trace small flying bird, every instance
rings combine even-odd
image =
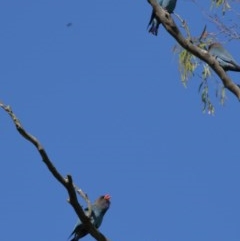
[[[67,27],[71,27],[73,24],[70,22],[66,24]]]
[[[215,57],[217,61],[218,61],[220,66],[226,71],[233,71],[240,72],[240,65],[237,64],[237,63],[231,54],[219,43],[213,43],[209,45],[208,50],[209,54],[210,54],[214,57]]]
[[[110,198],[111,198],[109,194],[107,194],[102,196],[101,196],[95,201],[93,205],[91,205],[91,216],[89,217],[91,222],[95,227],[95,228],[99,228],[102,222],[104,216],[110,206]],[[85,228],[83,222],[82,224],[81,220],[78,220],[78,221],[69,237],[69,239],[72,235],[74,237],[69,241],[77,241],[88,234],[88,232]],[[86,216],[88,216],[89,212],[88,208],[87,207],[84,211]]]
[[[161,22],[159,22],[153,10],[151,16],[148,26],[150,34],[151,33],[156,36],[158,35],[158,29]],[[158,4],[163,8],[169,13],[173,13],[174,9],[175,9],[177,0],[158,0]],[[150,29],[149,27],[150,25]]]

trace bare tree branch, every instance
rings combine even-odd
[[[91,202],[90,201],[86,193],[83,192],[82,189],[81,189],[74,184],[74,187],[76,191],[86,202],[88,206],[88,217],[90,217],[92,212]]]
[[[85,226],[88,231],[96,240],[101,241],[110,241],[94,227],[90,221],[89,217],[86,216],[81,206],[79,205],[76,194],[75,189],[77,189],[77,192],[84,198],[88,205],[88,207],[92,205],[91,204],[86,194],[80,189],[75,185],[73,184],[72,177],[68,174],[66,179],[62,177],[62,176],[55,167],[52,163],[43,147],[37,139],[37,138],[30,134],[24,129],[19,120],[11,109],[11,107],[10,106],[6,106],[3,102],[0,102],[0,107],[8,113],[13,121],[17,130],[22,136],[23,137],[33,144],[37,149],[42,158],[43,162],[45,163],[49,170],[56,179],[65,187],[67,191],[69,196],[69,200],[68,200],[71,205],[79,218]]]
[[[152,7],[155,14],[158,19],[171,36],[179,43],[179,45],[209,65],[219,77],[222,81],[224,86],[230,91],[240,100],[240,88],[230,79],[226,73],[219,64],[217,60],[208,53],[207,51],[196,46],[189,40],[185,39],[181,32],[180,31],[169,13],[168,13],[158,4],[156,0],[147,0]]]
[[[230,25],[225,24],[222,19],[222,18],[217,15],[210,15],[208,14],[206,15],[210,22],[212,22],[216,27],[219,31],[218,35],[219,34],[223,34],[228,40],[234,40],[232,39],[238,40],[240,39],[240,35],[239,31],[238,24],[237,22],[234,22]]]

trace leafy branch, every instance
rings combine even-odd
[[[158,19],[162,24],[166,30],[177,42],[181,47],[202,61],[208,64],[221,80],[225,88],[226,88],[230,91],[236,96],[239,101],[240,99],[240,89],[229,77],[223,69],[219,64],[217,60],[212,56],[204,49],[194,44],[194,43],[191,39],[187,38],[185,38],[179,29],[169,13],[164,10],[158,3],[156,0],[147,0],[152,7],[155,14]],[[192,68],[191,66],[190,71]]]

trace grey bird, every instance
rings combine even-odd
[[[215,43],[217,42],[210,44],[208,48],[208,52],[214,57],[215,57],[221,67],[226,71],[233,71],[240,72],[240,67],[235,60],[231,54],[219,43]]]

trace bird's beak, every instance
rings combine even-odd
[[[104,197],[105,200],[110,200],[111,198],[112,197],[108,194],[107,193]]]

